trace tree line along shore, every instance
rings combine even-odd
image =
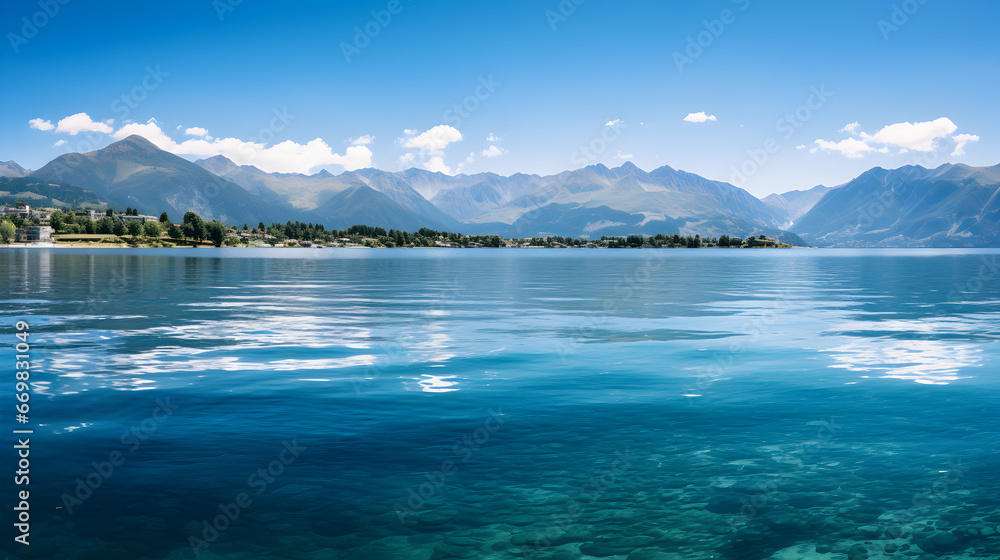
[[[173,223],[165,211],[157,217],[141,215],[135,209],[127,208],[123,213],[108,209],[101,213],[90,210],[39,209],[33,213],[20,211],[5,215],[0,223],[0,241],[6,244],[25,241],[23,232],[33,228],[37,233],[29,241],[49,241],[61,246],[111,246],[156,247],[200,246],[217,247],[330,247],[410,248],[431,247],[476,248],[697,248],[712,247],[735,248],[787,248],[792,247],[764,235],[743,238],[732,236],[706,237],[675,234],[603,236],[599,239],[575,238],[558,236],[506,238],[496,235],[468,235],[425,228],[412,232],[357,224],[346,229],[327,229],[321,224],[295,222],[234,226],[227,226],[217,220],[205,220],[194,211],[185,212],[180,223]]]

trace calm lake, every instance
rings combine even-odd
[[[16,453],[8,443],[3,504],[8,535],[1,550],[12,557],[62,559],[258,558],[392,560],[497,559],[744,560],[1000,558],[1000,378],[1000,250],[576,250],[2,249],[0,263],[8,428],[15,429],[15,321],[31,324],[30,547],[14,543]]]

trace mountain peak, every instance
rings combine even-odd
[[[645,172],[631,161],[625,161],[622,165],[615,169],[618,173],[619,176],[626,175],[630,175],[645,174]]]
[[[227,157],[220,154],[218,155],[205,158],[196,161],[196,163],[200,162],[204,162],[217,164],[220,163],[226,164],[237,165]]]
[[[11,161],[0,162],[0,176],[17,177],[22,177],[28,174],[30,172],[14,161],[10,160]]]
[[[211,172],[217,175],[223,175],[239,168],[237,164],[222,154],[211,157],[197,160],[194,163]]]
[[[133,134],[108,146],[108,148],[119,145],[126,145],[138,148],[150,150],[158,150],[159,148],[154,144],[143,136],[137,134]]]

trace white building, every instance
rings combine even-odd
[[[16,207],[8,207],[3,209],[2,212],[3,215],[15,215],[20,217],[23,219],[28,219],[31,213],[30,210],[30,206],[26,205],[19,205]]]
[[[157,217],[145,215],[123,215],[118,216],[124,221],[135,220],[139,220],[144,223],[147,222],[154,222],[159,221]]]

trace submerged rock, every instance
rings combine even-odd
[[[666,552],[656,548],[644,548],[634,550],[628,555],[627,560],[685,560],[683,556],[678,553]]]
[[[815,543],[806,543],[792,546],[778,551],[771,556],[766,560],[840,560],[844,557],[831,553],[822,553],[817,551]]]
[[[746,496],[741,494],[731,493],[726,493],[713,496],[704,508],[708,511],[721,514],[732,513],[739,513],[745,504]]]

